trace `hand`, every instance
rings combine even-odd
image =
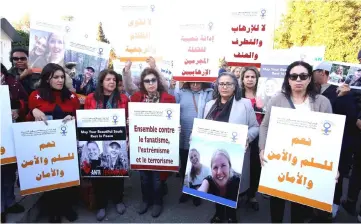
[[[16,110],[12,110],[12,119],[15,120],[19,117],[18,111]]]
[[[356,123],[356,125],[361,131],[361,119],[358,119]]]
[[[261,165],[262,167],[266,164],[264,163],[268,163],[267,162],[264,157],[264,150],[260,150],[259,156],[260,158]]]
[[[344,96],[348,94],[351,90],[351,89],[348,84],[342,84],[342,85],[338,87],[336,91],[337,91],[339,97],[340,96]]]
[[[25,76],[25,77],[33,73],[32,69],[29,67],[23,71],[21,75],[21,76]]]
[[[336,179],[335,177],[336,183],[338,183],[338,179],[340,175],[338,170],[337,174]]]
[[[128,60],[125,65],[124,70],[125,72],[129,72],[132,65],[132,62],[129,60]]]
[[[175,89],[176,84],[177,80],[176,82],[173,78],[170,83],[170,89]]]
[[[6,85],[6,82],[5,77],[3,73],[2,72],[0,77],[1,81],[1,85]]]
[[[32,114],[35,119],[35,121],[44,121],[45,124],[48,125],[47,123],[47,119],[44,113],[40,110],[36,108],[34,110],[33,108]]]
[[[156,63],[155,59],[151,56],[147,58],[146,62],[149,64],[150,68],[155,69],[156,67]]]
[[[67,115],[63,120],[64,125],[66,122],[74,119],[74,117],[70,115]]]

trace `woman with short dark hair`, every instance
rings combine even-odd
[[[161,82],[160,75],[155,69],[151,68],[145,68],[141,74],[141,81],[139,91],[135,93],[131,97],[131,102],[158,103],[176,103],[174,96],[168,94]],[[143,214],[147,212],[148,208],[153,204],[152,213],[152,217],[157,217],[161,214],[163,206],[163,194],[162,179],[161,175],[167,172],[147,171],[139,171],[141,177],[142,203],[138,212],[139,214]]]
[[[203,118],[211,120],[236,124],[248,125],[248,133],[246,151],[244,158],[243,169],[242,168],[241,182],[239,190],[241,193],[245,193],[249,187],[250,165],[250,150],[247,150],[248,146],[258,135],[259,127],[253,107],[249,99],[242,98],[242,93],[236,76],[231,73],[223,72],[217,79],[214,89],[214,100],[209,101],[206,105]],[[218,222],[222,221],[237,222],[236,214],[236,210],[216,203],[216,213],[210,222]]]
[[[85,101],[84,109],[110,109],[125,108],[126,119],[128,116],[128,99],[126,95],[119,93],[117,86],[119,80],[119,76],[115,71],[106,69],[99,73],[98,82],[95,92],[88,95]],[[118,177],[114,178],[110,177],[103,178],[92,178],[92,184],[94,188],[94,192],[96,201],[96,205],[98,210],[96,217],[98,221],[104,220],[106,213],[105,209],[107,205],[108,199],[112,198],[115,205],[116,209],[119,214],[124,214],[126,208],[123,202],[124,180],[122,177]],[[92,161],[99,164],[97,165],[100,166],[101,159],[106,159],[107,154],[103,154],[97,161]]]

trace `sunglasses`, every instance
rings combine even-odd
[[[303,81],[308,79],[310,76],[310,75],[306,73],[303,73],[299,74],[290,74],[289,77],[290,80],[295,81],[299,78],[301,79],[299,80],[303,80]]]
[[[13,62],[14,61],[18,61],[21,60],[22,61],[26,61],[27,59],[27,57],[12,57]]]
[[[154,83],[158,82],[157,81],[157,79],[155,78],[151,78],[153,79],[144,79],[143,82],[147,84]]]

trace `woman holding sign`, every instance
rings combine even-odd
[[[41,80],[39,88],[31,93],[29,97],[29,108],[30,112],[27,116],[27,120],[32,121],[43,121],[61,119],[65,122],[74,119],[77,109],[79,109],[80,105],[79,101],[75,94],[69,91],[65,86],[66,77],[64,69],[59,64],[49,63],[43,69],[41,73]],[[71,202],[72,188],[64,188],[43,193],[47,200],[47,206],[49,217],[49,222],[61,222],[61,216],[64,215],[69,221],[73,221],[77,219],[77,213],[72,209]]]
[[[264,151],[267,137],[267,133],[270,119],[271,110],[273,106],[287,108],[292,108],[297,110],[321,112],[326,113],[332,113],[332,108],[329,100],[325,97],[316,93],[316,90],[312,74],[312,66],[305,62],[301,61],[296,61],[289,65],[286,71],[282,88],[282,92],[272,97],[267,106],[266,114],[260,127],[259,143],[260,153],[259,152],[261,163],[264,169],[268,169],[264,162],[266,162],[264,155]],[[271,197],[270,200],[271,222],[282,222],[284,214],[285,200],[275,197]],[[303,223],[307,217],[306,216],[309,210],[307,206],[302,205],[295,202],[291,202],[291,223]]]
[[[210,101],[206,105],[204,113],[204,118],[207,119],[222,122],[226,122],[236,124],[248,125],[248,136],[246,149],[248,147],[248,143],[252,142],[258,135],[259,131],[259,127],[253,107],[250,100],[242,98],[242,95],[237,78],[232,73],[224,72],[217,79],[214,90],[214,96],[215,100]],[[225,207],[219,204],[216,204],[216,213],[210,222],[217,222],[227,220],[230,222],[237,222],[236,215],[236,209]],[[239,191],[244,193],[249,189],[250,155],[250,150],[246,150],[243,166],[242,173],[241,183]]]
[[[207,102],[213,99],[213,89],[210,88],[210,83],[194,82],[187,82],[183,84],[182,88],[178,91],[175,90],[176,81],[172,80],[170,86],[169,93],[175,96],[176,102],[180,104],[180,122],[181,126],[180,141],[180,153],[181,167],[180,169],[181,179],[184,180],[189,151],[189,142],[190,136],[192,131],[194,118],[203,118],[204,109]],[[180,203],[186,202],[189,197],[187,194],[182,194],[179,200]],[[193,204],[198,207],[201,203],[201,200],[199,198],[193,197]]]
[[[126,95],[119,93],[117,86],[119,81],[119,77],[117,73],[107,69],[100,72],[95,92],[88,95],[85,101],[84,109],[104,109],[123,108],[125,109],[126,117],[128,117],[128,99]],[[123,214],[126,210],[123,200],[124,183],[124,179],[120,177],[115,178],[109,177],[103,178],[93,178],[92,181],[98,211],[96,216],[98,221],[103,220],[106,214],[105,210],[109,198],[111,197],[116,206],[116,209],[119,214]],[[114,156],[107,156],[110,158],[103,158],[111,161],[108,164],[114,164],[113,168],[117,166],[119,159],[118,153],[109,153]],[[115,151],[120,151],[120,145],[116,142],[110,142],[108,150]]]
[[[161,82],[160,74],[155,69],[151,68],[145,68],[141,74],[140,90],[131,96],[131,102],[161,103],[176,103],[174,96],[168,94]],[[141,179],[141,185],[143,202],[140,207],[139,214],[143,214],[147,212],[148,208],[153,204],[152,213],[152,217],[157,217],[161,214],[163,202],[162,198],[163,196],[163,190],[161,180],[161,176],[162,172],[152,171],[140,171]]]

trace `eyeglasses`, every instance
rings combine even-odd
[[[156,83],[157,81],[157,79],[155,78],[151,78],[153,79],[144,79],[143,82],[147,84]]]
[[[299,78],[301,79],[299,80],[303,80],[303,81],[308,79],[310,76],[310,75],[306,73],[303,73],[299,74],[290,74],[289,77],[290,80],[295,81]]]
[[[27,57],[12,57],[13,62],[14,61],[18,61],[21,60],[22,61],[26,61],[27,59]]]
[[[222,88],[231,88],[235,85],[232,83],[219,83],[219,86]]]

